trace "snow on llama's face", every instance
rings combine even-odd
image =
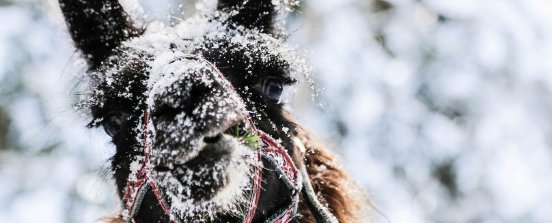
[[[151,156],[151,177],[157,181],[162,192],[167,198],[171,211],[184,221],[212,221],[231,222],[239,220],[249,205],[252,187],[252,174],[257,164],[254,152],[256,140],[252,134],[247,117],[251,118],[257,128],[280,140],[284,148],[294,148],[291,138],[295,135],[295,126],[284,109],[280,99],[285,86],[293,84],[296,80],[289,74],[301,72],[303,66],[283,40],[268,32],[271,27],[246,23],[233,9],[229,15],[222,10],[214,16],[196,16],[174,27],[150,24],[147,29],[137,32],[114,33],[124,38],[129,33],[135,34],[120,40],[105,57],[96,56],[93,49],[86,49],[87,42],[79,42],[77,32],[72,32],[73,38],[82,51],[89,54],[90,91],[83,104],[93,116],[92,126],[102,126],[111,137],[117,149],[112,161],[112,167],[121,198],[128,181],[134,179],[144,160],[144,151],[147,146]],[[263,219],[282,204],[289,203],[289,193],[278,179],[278,175],[274,170],[264,169],[261,198],[255,219]],[[151,190],[145,196],[137,218],[141,222],[168,222],[168,217],[163,212]],[[62,6],[71,31],[79,29],[71,20],[67,5],[78,4],[68,1]],[[296,151],[287,151],[292,156]],[[93,6],[98,3],[85,3]]]

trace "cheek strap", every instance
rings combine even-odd
[[[164,212],[170,219],[171,223],[177,223],[177,218],[172,213],[155,179],[150,176],[151,171],[150,154],[148,127],[149,119],[149,113],[147,109],[144,113],[144,131],[143,135],[144,151],[144,160],[139,170],[134,174],[130,175],[125,188],[122,201],[123,205],[123,219],[127,222],[134,223],[134,217],[139,210],[145,196],[151,189],[158,203]]]

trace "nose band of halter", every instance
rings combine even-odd
[[[251,223],[255,215],[259,200],[261,191],[263,163],[264,159],[274,169],[291,193],[291,201],[289,205],[278,210],[264,222],[286,223],[292,220],[297,214],[300,193],[303,194],[307,205],[318,223],[338,223],[337,219],[330,213],[326,207],[319,202],[309,179],[304,163],[299,171],[291,158],[282,145],[261,130],[257,130],[250,116],[246,113],[246,118],[254,132],[262,139],[261,147],[256,150],[258,163],[255,171],[254,169],[252,198],[249,209],[243,218],[242,223]],[[123,217],[128,222],[134,222],[134,218],[139,210],[144,198],[149,191],[152,191],[159,205],[162,209],[164,213],[168,215],[172,223],[180,222],[172,212],[156,180],[151,177],[150,148],[148,143],[149,137],[148,133],[149,113],[147,108],[144,114],[143,133],[144,159],[140,169],[129,177],[124,192],[122,201],[123,209]],[[237,94],[232,85],[216,67],[209,62],[199,57],[191,55],[181,59],[195,59],[202,60],[210,64],[215,71],[220,75],[222,82],[232,91]]]

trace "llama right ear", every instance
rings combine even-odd
[[[62,11],[71,36],[74,41],[77,48],[84,54],[91,69],[95,69],[108,57],[112,54],[114,49],[120,45],[124,41],[132,37],[139,36],[143,31],[135,27],[132,23],[122,7],[117,0],[59,0],[60,6]]]

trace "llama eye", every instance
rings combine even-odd
[[[107,115],[106,115],[103,120],[102,125],[107,134],[111,137],[113,137],[117,135],[117,134],[120,130],[122,126],[123,120],[123,115],[120,113],[111,113]]]
[[[261,92],[269,99],[275,101],[280,101],[280,99],[284,89],[284,83],[281,81],[277,79],[272,78],[265,80],[262,84]]]

